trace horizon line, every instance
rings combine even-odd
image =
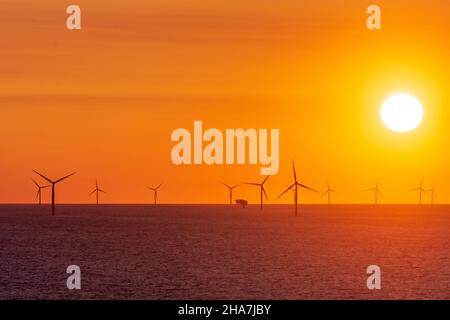
[[[416,203],[382,203],[376,204],[368,202],[366,203],[334,203],[330,204],[324,203],[302,203],[297,205],[302,206],[344,206],[348,205],[363,206],[397,206],[401,205],[410,206],[427,206],[450,205],[450,203],[424,203],[420,204]],[[232,206],[240,207],[240,205],[235,203],[231,205],[228,203],[160,203],[156,204],[150,203],[138,203],[124,202],[122,203],[101,203],[97,205],[99,206],[106,205],[129,205],[152,206],[180,206],[203,205]],[[30,202],[1,202],[0,206],[5,205],[22,205],[45,206],[51,206],[51,203],[43,203],[40,205],[36,203]],[[97,206],[95,203],[60,203],[56,205],[78,205]],[[293,203],[267,203],[266,206],[293,206]],[[260,206],[260,203],[251,203],[246,206]]]

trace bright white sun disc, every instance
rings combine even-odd
[[[381,109],[381,118],[386,127],[397,132],[407,132],[413,130],[419,126],[423,119],[423,108],[420,102],[415,97],[405,94],[398,94],[388,98],[384,103]]]

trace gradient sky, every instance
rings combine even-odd
[[[194,120],[202,120],[206,128],[280,128],[280,172],[268,180],[267,190],[272,203],[292,202],[292,196],[274,200],[292,181],[291,159],[295,158],[301,182],[319,190],[325,190],[327,178],[340,193],[334,199],[340,203],[363,203],[372,201],[373,195],[362,190],[372,187],[380,177],[385,203],[417,203],[418,195],[410,192],[423,179],[427,188],[437,183],[438,203],[450,201],[449,129],[450,111],[450,2],[434,0],[345,1],[337,0],[293,1],[235,0],[198,1],[166,0],[78,0],[82,10],[82,31],[69,31],[65,27],[67,0],[3,0],[0,4],[0,174],[0,203],[25,203],[34,201],[35,189],[30,179],[33,168],[55,178],[77,170],[77,174],[57,187],[58,202],[71,203],[94,202],[88,196],[98,177],[101,187],[109,193],[102,198],[107,203],[142,203],[151,201],[152,195],[144,186],[164,183],[159,195],[160,201],[166,203],[219,203],[228,201],[228,192],[218,182],[235,183],[262,180],[258,166],[174,166],[170,159],[170,133],[177,128],[191,128]],[[389,131],[380,121],[379,111],[384,99],[399,91],[415,95],[425,105],[424,123],[412,133],[400,134]],[[373,3],[381,5],[383,31],[366,30],[366,8]],[[245,186],[235,191],[235,198],[245,198],[254,203],[260,200],[257,188]],[[300,202],[323,203],[326,198],[301,191]],[[44,191],[44,200],[49,201],[49,192]]]

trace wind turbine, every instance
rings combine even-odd
[[[328,205],[332,204],[331,203],[331,193],[336,193],[338,192],[330,188],[329,182],[327,180],[327,190],[321,195],[323,196],[327,194],[328,196]]]
[[[265,188],[264,187],[265,182],[267,181],[270,176],[268,176],[261,182],[263,183],[243,183],[247,185],[252,185],[260,187],[260,208],[262,211],[263,207],[263,193],[267,201],[268,199]]]
[[[380,180],[378,180],[376,186],[373,188],[368,189],[365,191],[374,191],[375,203],[376,206],[378,203],[378,195],[383,196],[383,195],[379,189],[379,186]]]
[[[298,188],[303,188],[317,193],[319,192],[298,182],[296,173],[294,160],[292,160],[293,170],[294,179],[294,183],[290,186],[282,193],[277,197],[277,199],[284,195],[284,194],[290,190],[293,190],[294,192],[295,213],[296,217],[298,214]]]
[[[422,179],[419,187],[411,190],[411,192],[415,191],[419,191],[419,203],[421,206],[422,202],[422,193],[427,194],[427,189],[426,191],[423,187],[423,179]]]
[[[52,191],[52,215],[55,215],[55,185],[64,180],[75,174],[76,172],[70,174],[59,179],[54,181],[46,177],[40,173],[34,170],[32,171],[34,172],[46,180],[51,183]]]
[[[96,180],[96,188],[88,195],[90,196],[95,193],[96,193],[96,203],[98,206],[99,202],[99,192],[104,193],[106,194],[107,193],[103,190],[99,188],[98,184],[98,180]]]
[[[436,195],[435,188],[436,190],[436,184],[435,184],[432,189],[426,191],[430,192],[431,202],[431,204],[434,204],[434,202]]]
[[[150,187],[147,187],[147,189],[154,191],[154,205],[158,204],[157,203],[157,193],[158,189],[163,185],[161,184],[159,185],[158,186],[154,188]]]
[[[42,186],[37,183],[33,178],[32,180],[38,189],[36,196],[36,199],[40,200],[39,201],[39,205],[41,205],[41,190],[49,187],[49,185]]]
[[[229,204],[232,205],[232,195],[233,189],[234,189],[240,185],[240,184],[235,185],[231,186],[226,184],[222,182],[221,182],[223,185],[229,189]]]

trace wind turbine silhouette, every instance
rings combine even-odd
[[[418,191],[419,191],[419,203],[421,206],[422,202],[422,194],[423,192],[426,196],[427,194],[427,189],[426,191],[423,187],[423,179],[422,179],[419,187],[411,190],[411,192]]]
[[[95,193],[96,193],[96,204],[99,205],[99,192],[105,193],[105,194],[107,193],[103,190],[99,188],[98,184],[98,180],[96,180],[96,188],[88,195],[90,196]]]
[[[75,172],[70,174],[59,179],[54,181],[46,177],[40,173],[34,170],[31,170],[46,180],[51,183],[52,191],[52,214],[54,217],[55,213],[55,185],[64,180],[77,173]]]
[[[265,182],[267,181],[270,176],[267,176],[262,182],[263,183],[245,183],[243,184],[250,185],[259,186],[260,188],[260,208],[262,211],[263,207],[263,193],[265,197],[268,202],[268,199],[266,191],[264,187]]]
[[[41,190],[47,188],[51,186],[48,185],[42,186],[37,183],[33,178],[32,180],[38,189],[36,196],[35,200],[36,199],[38,199],[39,203],[40,206],[41,204]]]
[[[229,189],[229,204],[232,205],[232,195],[233,189],[234,189],[240,185],[241,184],[239,184],[232,186],[226,184],[222,182],[221,182],[223,185]]]
[[[332,204],[331,203],[331,193],[336,193],[338,192],[330,188],[329,182],[327,180],[327,190],[321,195],[323,196],[327,194],[328,196],[328,205]]]
[[[432,189],[426,191],[430,192],[431,202],[431,204],[434,204],[434,202],[436,195],[435,188],[436,190],[436,184],[435,184]]]
[[[146,188],[153,191],[154,191],[154,205],[158,204],[157,203],[157,193],[158,189],[163,185],[162,184],[158,185],[156,188],[148,187]]]
[[[378,180],[376,186],[373,188],[368,189],[365,191],[374,191],[375,203],[376,206],[378,203],[378,195],[383,196],[383,195],[379,189],[379,186],[380,180]]]
[[[278,199],[290,190],[293,190],[294,192],[295,212],[296,217],[298,214],[298,188],[303,188],[317,193],[319,192],[298,182],[296,173],[294,160],[292,160],[293,170],[294,179],[294,183],[290,186],[282,193],[276,198]]]

